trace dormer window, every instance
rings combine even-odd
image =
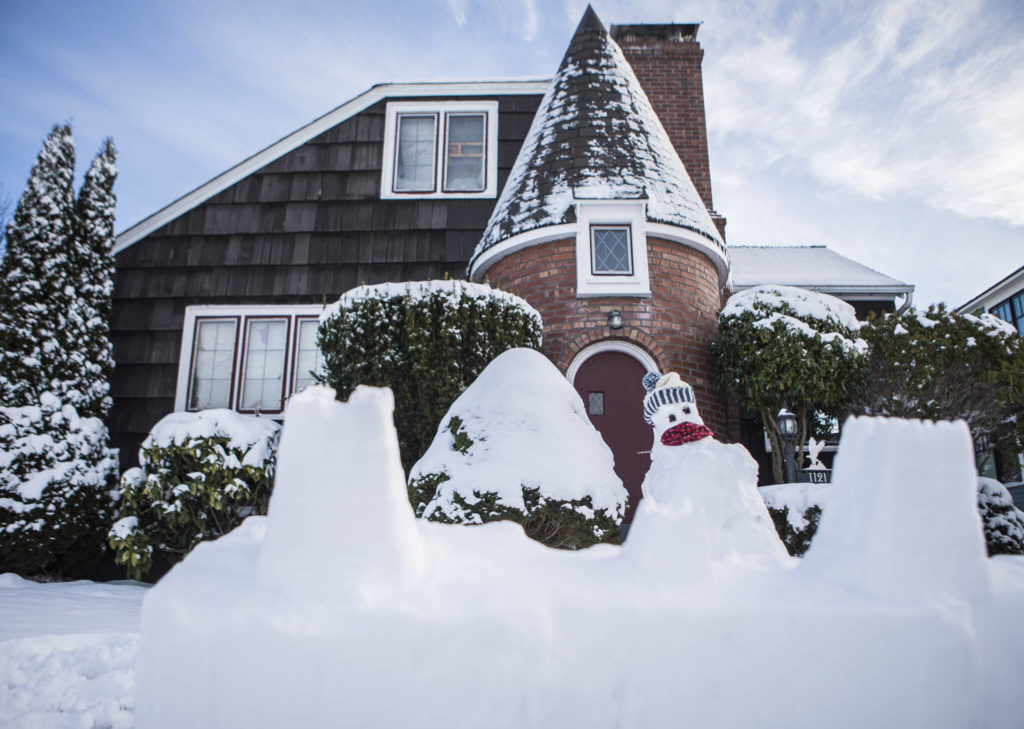
[[[576,202],[577,224],[576,248],[577,270],[577,296],[650,296],[650,284],[648,275],[645,200],[580,200]]]
[[[382,170],[381,199],[420,198],[495,198],[497,193],[497,128],[498,104],[494,101],[474,102],[392,102],[387,105]]]

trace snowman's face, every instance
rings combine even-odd
[[[661,406],[651,417],[654,429],[658,435],[672,427],[684,422],[688,422],[703,425],[703,422],[694,403],[669,403]]]

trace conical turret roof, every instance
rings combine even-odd
[[[470,272],[483,252],[513,236],[549,226],[575,222],[575,203],[580,200],[647,200],[647,220],[686,229],[728,262],[728,255],[721,237],[629,63],[592,8],[588,7],[538,110],[530,130],[470,264]]]

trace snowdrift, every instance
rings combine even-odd
[[[962,425],[860,419],[848,424],[836,472],[836,493],[807,562],[714,560],[696,511],[634,524],[625,548],[602,545],[576,553],[551,550],[526,539],[517,525],[447,526],[416,520],[405,498],[388,392],[361,388],[343,405],[325,388],[313,388],[291,399],[281,444],[277,486],[266,518],[253,518],[219,541],[202,544],[146,595],[138,672],[137,718],[143,727],[576,727],[1000,727],[1018,725],[1015,678],[1024,668],[1024,563],[1018,558],[985,559],[976,509],[969,435]],[[910,524],[886,513],[916,491],[918,512]],[[646,538],[646,549],[628,549],[632,540]],[[922,479],[904,461],[928,470]]]

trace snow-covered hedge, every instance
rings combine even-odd
[[[158,422],[142,445],[140,452],[140,467],[127,470],[122,478],[122,497],[119,518],[109,533],[110,544],[116,551],[116,562],[126,566],[130,578],[140,579],[152,569],[155,559],[173,563],[185,556],[198,542],[219,537],[232,529],[250,514],[265,514],[273,483],[279,424],[269,418],[241,415],[225,408],[191,413],[172,413]]]
[[[410,498],[418,516],[445,523],[476,524],[499,520],[512,520],[522,524],[527,535],[552,547],[583,548],[615,536],[626,509],[627,494],[613,468],[612,454],[588,418],[578,393],[542,354],[522,347],[500,354],[446,412],[428,451],[409,473]]]
[[[829,485],[801,483],[761,487],[759,491],[767,506],[779,536],[792,556],[803,556],[809,547],[820,521],[823,503],[827,498],[829,491]]]
[[[989,556],[1003,554],[1024,555],[1024,512],[1016,508],[1006,487],[998,481],[989,478],[979,477],[979,508],[983,521],[987,548]]]
[[[798,417],[797,442],[805,442],[813,433],[816,414],[838,417],[857,391],[868,345],[857,335],[861,325],[852,306],[834,297],[794,287],[765,285],[732,295],[720,314],[719,333],[712,347],[718,386],[733,393],[741,406],[758,413],[772,446],[773,475],[776,483],[783,481],[783,442],[775,415],[785,406]],[[803,458],[802,451],[797,454],[799,468]]]
[[[942,303],[923,311],[910,309],[902,314],[869,318],[860,332],[871,346],[861,389],[853,405],[856,413],[936,420],[966,420],[973,437],[1017,451],[1024,443],[1024,341],[1012,326],[989,314],[977,317],[948,310]]]
[[[111,521],[116,489],[117,453],[107,447],[107,430],[98,418],[80,418],[75,409],[50,393],[43,393],[37,406],[0,407],[0,572],[15,572],[25,575],[49,574],[64,576],[80,576],[104,551],[104,537]]]
[[[349,291],[321,315],[318,342],[325,359],[324,383],[335,389],[339,400],[346,400],[358,384],[390,387],[395,394],[395,417],[404,468],[408,469],[426,451],[444,412],[497,354],[514,347],[540,347],[541,316],[521,298],[484,285],[451,280],[364,286]]]

